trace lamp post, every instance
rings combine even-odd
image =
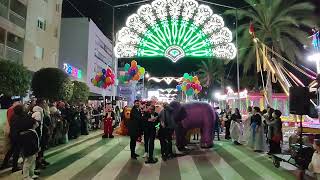
[[[144,98],[146,93],[145,92],[146,88],[145,90],[145,79],[147,79],[151,76],[150,75],[147,71],[143,77],[143,85],[142,98]]]

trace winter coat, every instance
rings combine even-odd
[[[176,128],[176,124],[173,116],[173,109],[170,107],[165,107],[159,114],[159,118],[160,122],[161,122],[166,126],[164,127],[170,129],[174,129]]]
[[[43,108],[39,106],[34,106],[36,107],[33,107],[32,111],[32,115],[31,115],[33,119],[37,120],[39,124],[39,126],[36,130],[40,139],[41,139],[42,135],[43,125],[44,113]]]
[[[28,129],[32,128],[33,124],[33,119],[26,113],[22,113],[24,114],[17,114],[13,115],[13,116],[10,122],[10,136],[11,140],[15,141],[20,140],[20,132],[24,131]]]
[[[268,139],[272,139],[276,136],[281,139],[282,135],[282,123],[280,118],[275,119],[273,118],[270,120],[266,120],[266,122],[268,126]]]
[[[26,157],[34,155],[39,152],[40,148],[39,147],[39,138],[36,131],[32,129],[28,129],[28,130],[21,132],[20,135],[22,141],[21,142],[22,146],[22,150],[24,157]]]
[[[128,125],[129,135],[132,136],[136,136],[140,134],[141,132],[142,121],[142,117],[141,110],[139,108],[135,107],[133,107],[130,114],[130,122],[129,120]]]

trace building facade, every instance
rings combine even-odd
[[[102,32],[96,25],[93,21],[87,18],[63,18],[61,25],[61,30],[59,66],[61,68],[75,80],[81,81],[86,83],[89,87],[91,92],[98,95],[114,96],[114,91],[115,91],[113,86],[106,89],[98,88],[92,84],[91,79],[95,77],[95,75],[103,69],[110,67],[114,72],[115,67],[112,56],[112,43]]]
[[[61,18],[62,0],[0,0],[0,58],[7,59],[22,64],[32,71],[36,71],[45,67],[58,67],[58,66],[60,31]]]

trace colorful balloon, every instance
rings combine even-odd
[[[193,77],[193,82],[197,82],[198,81],[198,77],[196,76]]]
[[[124,67],[124,70],[127,71],[130,69],[130,66],[127,62]]]
[[[142,76],[143,75],[145,74],[145,68],[141,67],[139,70],[139,72]]]
[[[182,89],[181,85],[177,85],[176,88],[178,91],[181,91]]]
[[[132,62],[131,60],[131,67],[136,67],[137,65],[137,61],[133,60]]]
[[[184,73],[183,78],[188,79],[189,79],[189,74],[188,73]]]
[[[186,87],[187,89],[187,90],[191,88],[192,86],[191,82],[190,84],[189,82]]]

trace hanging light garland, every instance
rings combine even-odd
[[[209,6],[201,4],[194,0],[155,0],[150,4],[146,4],[141,6],[138,11],[127,18],[126,25],[118,33],[118,38],[115,47],[115,53],[116,57],[121,58],[146,57],[166,57],[175,62],[184,57],[215,57],[225,59],[233,59],[236,55],[236,48],[232,41],[232,32],[226,27],[222,17],[214,13]]]
[[[154,81],[158,83],[162,81],[165,81],[168,85],[172,83],[173,81],[178,82],[182,81],[183,77],[178,77],[180,78],[174,77],[160,77],[162,78],[156,77],[152,77],[147,80],[149,81]]]

